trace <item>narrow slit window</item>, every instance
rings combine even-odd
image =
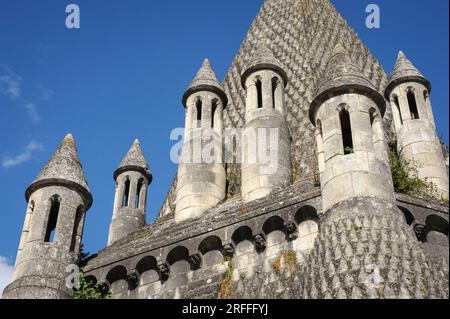
[[[81,233],[80,235],[81,230],[79,229],[83,215],[83,207],[80,206],[77,210],[76,213],[73,231],[72,235],[72,239],[71,244],[70,251],[73,252],[75,251],[77,244],[77,237],[80,236],[81,238]]]
[[[407,94],[407,97],[410,111],[411,115],[411,119],[415,120],[420,118],[419,117],[418,110],[415,96],[414,92],[411,90],[409,90]]]
[[[276,109],[276,91],[278,84],[278,80],[277,78],[273,78],[272,81],[272,94],[273,108]]]
[[[375,121],[376,115],[375,110],[371,109],[370,112],[370,122],[372,128],[373,126]]]
[[[60,203],[58,199],[52,199],[51,201],[51,205],[49,215],[45,237],[45,242],[49,243],[54,241],[55,234],[58,218],[60,207]]]
[[[143,185],[143,181],[141,178],[138,183],[137,188],[136,195],[135,208],[140,208],[139,205],[140,200],[140,196]]]
[[[202,113],[202,102],[199,98],[196,103],[197,119],[197,128],[201,127]]]
[[[397,96],[395,96],[394,99],[394,103],[399,115],[400,120],[400,124],[403,125],[403,120],[401,111],[399,103],[399,100]]]
[[[321,139],[323,140],[323,133],[321,120],[317,120],[317,125],[316,123],[317,131],[319,134]]]
[[[211,122],[211,128],[214,128],[215,122],[214,124],[215,114],[217,109],[218,103],[215,99],[212,103],[212,107]]]
[[[261,80],[258,79],[256,82],[257,93],[257,97],[258,109],[262,109],[263,107],[263,103],[262,88],[262,84]]]
[[[122,202],[122,207],[127,207],[128,205],[130,189],[130,180],[127,179],[125,182],[125,186],[124,191]]]
[[[345,155],[351,154],[354,152],[353,149],[353,144],[352,133],[350,117],[349,112],[346,110],[341,110],[340,113],[340,118],[342,133],[344,152]]]

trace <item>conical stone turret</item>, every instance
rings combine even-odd
[[[66,283],[67,267],[77,263],[79,258],[85,214],[92,204],[92,197],[79,158],[73,137],[69,134],[63,140],[49,161],[26,191],[28,206],[24,224],[13,276],[13,282],[4,291],[3,298],[24,299],[60,299],[71,298],[73,293],[73,287]]]
[[[390,95],[395,86],[405,82],[415,82],[423,84],[428,91],[428,93],[431,93],[431,84],[428,79],[425,78],[413,64],[406,56],[403,51],[399,51],[395,65],[392,73],[389,79],[385,92],[386,97],[389,101]]]
[[[184,94],[182,101],[186,109],[185,134],[181,157],[179,165],[177,182],[175,218],[176,222],[181,222],[191,219],[199,218],[210,208],[214,207],[225,198],[226,178],[223,157],[223,110],[227,105],[228,99],[217,79],[209,61],[205,59],[200,69]],[[205,151],[206,147],[210,152]]]
[[[290,136],[286,120],[285,97],[285,87],[287,83],[287,75],[282,65],[275,57],[272,51],[268,48],[264,39],[260,39],[252,57],[245,67],[241,79],[242,86],[246,91],[245,125],[243,134],[241,174],[242,178],[241,193],[244,201],[252,201],[266,196],[278,188],[288,186],[292,181]]]
[[[110,245],[145,226],[146,222],[147,189],[152,180],[152,175],[150,171],[149,166],[142,150],[138,139],[136,139],[117,169],[114,173],[114,178],[116,182],[116,189],[112,221],[111,223],[108,243]]]
[[[84,173],[78,154],[74,139],[72,134],[68,134],[62,141],[53,155],[26,191],[26,199],[28,200],[30,196],[36,189],[49,185],[63,184],[75,187],[86,196],[89,201],[88,209],[92,203],[92,196],[89,189]]]
[[[302,285],[303,297],[316,299],[329,298],[357,299],[364,298],[445,298],[449,295],[445,288],[449,280],[439,274],[441,270],[426,257],[423,248],[418,242],[412,230],[407,224],[401,211],[397,208],[391,173],[388,163],[382,123],[384,100],[368,79],[364,78],[341,46],[336,46],[310,109],[310,116],[315,127],[320,166],[323,214],[319,234],[314,247],[300,271],[304,274]],[[425,277],[432,281],[426,283]]]
[[[437,190],[436,198],[448,199],[449,187],[448,169],[441,148],[441,144],[436,129],[433,112],[430,99],[431,85],[429,81],[425,78],[405,55],[401,50],[385,91],[386,98],[390,101],[393,114],[395,127],[397,135],[397,146],[399,154],[405,159],[413,163],[417,166],[418,176],[424,181],[433,183]]]

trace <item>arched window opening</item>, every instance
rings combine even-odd
[[[211,121],[211,128],[214,128],[215,123],[214,122],[216,111],[218,106],[218,102],[217,100],[213,100],[212,102],[212,106]]]
[[[351,125],[350,116],[348,111],[344,109],[343,108],[340,112],[340,120],[342,132],[342,136],[344,149],[344,154],[346,155],[351,154],[354,152],[353,147],[353,142]]]
[[[374,108],[371,108],[369,112],[370,120],[371,127],[373,127],[375,120],[377,116],[376,111]]]
[[[400,124],[403,125],[403,120],[401,111],[400,107],[399,100],[398,96],[394,96],[393,101],[397,110],[398,114],[399,114]]]
[[[201,99],[198,99],[196,103],[197,119],[197,126],[195,127],[199,128],[201,127],[202,113],[202,103]]]
[[[263,108],[263,104],[262,87],[262,83],[260,79],[257,79],[256,81],[257,95],[258,109],[262,109]]]
[[[278,80],[275,76],[272,80],[272,94],[273,108],[276,109],[276,97],[275,95],[278,84]]]
[[[126,207],[128,206],[130,191],[130,181],[128,178],[125,182],[125,186],[124,191],[122,202],[122,207]]]
[[[30,202],[27,209],[24,226],[23,229],[21,240],[20,239],[19,251],[21,251],[24,247],[28,239],[28,236],[30,228],[31,219],[34,212],[34,209],[35,205],[34,201],[30,201]]]
[[[29,205],[27,213],[30,214],[32,214],[34,211],[35,205],[34,201],[31,201]]]
[[[135,208],[140,208],[139,204],[140,202],[140,197],[143,185],[143,179],[140,179],[138,182],[136,193]]]
[[[74,252],[76,248],[77,244],[77,238],[80,237],[81,239],[81,235],[82,231],[80,228],[81,223],[84,211],[82,206],[81,206],[77,209],[76,213],[73,231],[72,234],[72,239],[70,249],[71,252]]]
[[[408,226],[410,226],[414,223],[415,219],[414,215],[407,209],[404,207],[398,206],[398,207],[403,214],[406,222]]]
[[[232,237],[233,242],[235,245],[236,246],[241,242],[245,240],[251,241],[252,239],[252,231],[250,227],[246,226],[242,226],[233,232]]]
[[[412,120],[416,120],[419,119],[418,109],[414,92],[411,90],[409,90],[407,94],[407,97]]]
[[[55,232],[57,224],[60,207],[60,202],[57,198],[53,198],[51,201],[51,205],[48,219],[46,232],[45,237],[45,242],[53,242],[54,240]]]
[[[322,139],[323,141],[323,133],[321,120],[319,120],[321,119],[317,120],[316,126],[317,132]]]
[[[433,116],[431,108],[430,96],[428,91],[426,90],[425,89],[423,93],[425,104],[426,113],[428,118],[428,119],[432,120],[433,118]]]

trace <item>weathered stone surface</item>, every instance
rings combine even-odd
[[[85,268],[86,275],[116,299],[199,298],[301,298],[307,299],[414,298],[448,298],[448,214],[448,208],[394,193],[387,153],[387,136],[397,138],[404,156],[421,162],[420,177],[431,179],[440,189],[448,192],[448,175],[444,174],[429,95],[430,85],[401,53],[386,93],[391,102],[385,109],[385,100],[379,92],[387,82],[383,70],[327,0],[266,0],[221,87],[207,59],[182,98],[186,111],[186,147],[195,142],[196,132],[202,132],[200,145],[219,140],[211,151],[222,152],[224,128],[275,128],[279,130],[277,173],[262,173],[259,164],[182,163],[157,220],[145,226],[147,185],[151,182],[151,172],[137,140],[114,174],[117,184],[109,246],[90,259]],[[3,298],[71,298],[72,290],[65,283],[67,265],[77,263],[85,214],[92,201],[72,137],[68,135],[27,193],[28,206],[12,282],[5,290]],[[412,110],[408,92],[414,92],[418,109]],[[396,128],[391,132],[391,104]],[[58,218],[54,221],[55,203],[58,203]],[[343,120],[342,111],[348,112],[348,120]],[[50,237],[51,228],[55,228],[54,238]],[[345,140],[352,136],[352,146]],[[244,146],[252,143],[244,138]]]
[[[55,153],[36,180],[27,191],[28,207],[13,275],[13,282],[5,288],[2,297],[6,299],[62,299],[71,298],[73,290],[66,286],[66,267],[77,263],[80,250],[83,227],[86,212],[92,201],[79,161],[73,137],[69,134],[62,142]]]

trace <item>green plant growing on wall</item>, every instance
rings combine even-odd
[[[284,252],[279,256],[277,257],[273,263],[273,267],[275,271],[277,274],[281,274],[282,270],[281,268],[282,258],[287,268],[288,266],[291,272],[296,272],[297,270],[297,265],[296,252],[294,251],[286,251],[288,252]]]
[[[292,181],[295,182],[299,180],[301,179],[299,178],[301,178],[296,165],[294,164],[292,167]]]
[[[416,163],[402,158],[398,152],[396,143],[395,141],[390,144],[389,157],[390,165],[394,186],[396,192],[416,197],[423,200],[437,202],[441,204],[448,205],[448,201],[439,195],[436,185],[430,181],[423,180],[418,177],[418,168]]]
[[[99,285],[91,281],[87,280],[84,276],[84,272],[80,269],[79,288],[74,290],[74,299],[107,299],[111,298],[110,292],[106,293],[104,292]]]
[[[349,147],[346,147],[344,150],[344,155],[346,155],[353,154],[354,152],[353,148]]]
[[[225,261],[228,263],[228,267],[227,272],[225,276],[220,283],[219,287],[218,298],[219,299],[229,299],[233,298],[235,294],[235,290],[232,281],[232,276],[234,271],[234,267],[233,260],[231,257],[227,257]]]
[[[78,260],[78,264],[80,268],[79,279],[79,288],[74,290],[74,299],[108,299],[111,297],[109,292],[105,293],[98,284],[95,283],[86,279],[82,267],[85,266],[92,255],[84,250],[84,245],[82,244],[81,246]]]

